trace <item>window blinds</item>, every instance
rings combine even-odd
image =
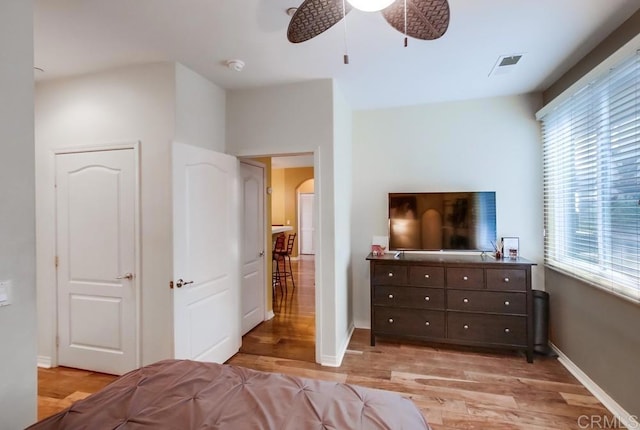
[[[542,117],[545,243],[545,262],[548,266],[556,268],[634,300],[640,300],[640,54],[636,53],[603,76],[580,90]]]

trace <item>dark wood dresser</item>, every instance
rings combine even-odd
[[[521,258],[497,260],[491,256],[467,255],[402,253],[397,259],[392,253],[381,256],[369,255],[371,288],[371,345],[375,346],[376,336],[397,339],[408,339],[465,345],[522,350],[526,353],[528,363],[533,361],[533,303],[531,289],[531,267],[536,264]]]

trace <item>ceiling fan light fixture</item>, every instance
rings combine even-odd
[[[348,3],[355,8],[367,12],[373,12],[382,10],[391,5],[395,0],[347,0]]]

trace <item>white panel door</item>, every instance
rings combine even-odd
[[[265,252],[264,187],[264,167],[241,162],[240,167],[242,210],[243,214],[241,232],[243,239],[241,267],[242,279],[242,293],[241,297],[242,313],[242,335],[246,333],[264,320],[265,312],[265,299],[266,287],[264,258]]]
[[[56,187],[57,237],[58,361],[59,365],[115,374],[122,374],[137,367],[137,281],[135,276],[136,258],[135,204],[136,200],[136,159],[134,149],[121,149],[56,155]]]
[[[176,358],[223,363],[238,351],[241,343],[240,325],[239,282],[240,243],[239,236],[238,162],[235,157],[184,144],[173,143],[173,220],[174,242],[174,353]]]
[[[299,216],[299,254],[315,254],[313,239],[314,235],[314,221],[313,217],[314,195],[313,193],[300,193],[298,198]]]

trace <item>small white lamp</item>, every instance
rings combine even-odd
[[[387,7],[392,4],[396,0],[347,0],[349,4],[355,8],[362,11],[371,12],[379,11]]]

